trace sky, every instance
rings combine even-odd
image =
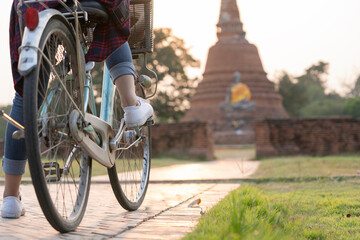
[[[352,83],[360,73],[360,0],[237,0],[241,18],[248,41],[256,45],[269,79],[273,81],[284,71],[294,76],[302,74],[306,68],[321,60],[329,63],[329,89],[344,93],[344,86]],[[209,48],[217,42],[216,32],[216,24],[218,20],[221,0],[154,0],[154,27],[168,27],[173,29],[173,34],[185,40],[187,46],[193,56],[201,61],[201,69],[190,73],[201,76],[204,70]],[[11,74],[10,64],[8,34],[9,18],[12,0],[2,0],[2,6],[0,10],[0,31],[3,39],[0,45],[0,70],[2,80],[0,90],[0,105],[11,103],[14,93]]]
[[[256,45],[269,79],[276,80],[283,70],[294,76],[302,74],[305,69],[321,60],[329,63],[329,88],[340,92],[344,92],[343,86],[351,84],[360,73],[360,0],[354,0],[243,0],[237,0],[241,18],[248,41]],[[218,20],[221,0],[183,0],[179,1],[169,0],[155,0],[155,27],[172,27],[175,35],[185,40],[193,55],[203,62],[200,74],[203,72],[206,62],[208,48],[217,41],[215,26]]]

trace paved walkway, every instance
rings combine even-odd
[[[86,212],[83,220],[76,232],[65,234],[60,234],[51,227],[43,216],[37,201],[32,185],[26,185],[22,186],[23,201],[27,211],[25,216],[15,220],[4,219],[0,218],[0,239],[106,239],[110,238],[119,239],[180,239],[188,232],[193,230],[202,214],[208,210],[231,191],[240,185],[235,184],[203,183],[198,180],[208,180],[235,179],[247,177],[256,170],[258,163],[235,159],[225,159],[217,161],[180,165],[151,170],[150,183],[145,200],[139,210],[132,212],[128,212],[122,209],[115,198],[106,177],[94,177]],[[200,208],[190,208],[188,204],[197,199],[201,199]],[[185,185],[178,180],[187,180]],[[4,186],[0,186],[1,193]],[[191,181],[195,180],[196,184]]]

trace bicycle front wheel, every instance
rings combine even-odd
[[[84,61],[79,58],[80,66],[77,62],[76,46],[74,36],[64,23],[57,19],[50,19],[41,37],[39,54],[37,67],[24,79],[24,106],[25,138],[30,170],[33,183],[40,206],[49,223],[57,230],[61,232],[73,231],[80,223],[84,214],[89,194],[91,171],[91,160],[71,138],[68,121],[71,111],[76,108],[81,108],[82,102],[79,77],[84,68]]]
[[[108,173],[113,191],[118,201],[123,208],[130,211],[134,211],[140,207],[145,197],[149,181],[151,161],[151,149],[150,128],[150,124],[147,124],[139,128],[139,132],[137,134],[134,130],[125,128],[123,136],[118,145],[119,150],[116,151],[116,159],[115,164],[112,168],[108,168]],[[113,115],[113,126],[117,133],[123,114],[123,113],[118,96],[115,99]]]

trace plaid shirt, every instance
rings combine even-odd
[[[130,34],[130,19],[122,23],[122,24],[114,20],[113,15],[110,19],[109,24],[96,27],[94,33],[94,37],[89,50],[86,56],[86,61],[93,61],[100,62],[104,60],[114,51],[124,43],[126,42]],[[11,64],[15,91],[16,90],[22,97],[23,93],[23,78],[19,73],[17,69],[19,57],[18,49],[21,45],[21,41],[20,28],[16,8],[19,0],[14,0],[10,17],[10,44]],[[129,0],[97,0],[104,4],[110,14],[111,15],[116,7],[124,1],[127,6],[129,6]],[[53,8],[59,5],[59,2],[50,1],[45,3],[48,7]],[[44,7],[37,3],[34,3],[30,6],[40,11],[44,10]],[[21,10],[23,15],[25,14],[26,6],[23,6]]]

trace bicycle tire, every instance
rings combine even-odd
[[[75,104],[81,108],[81,101],[79,74],[83,74],[83,68],[78,69],[75,40],[72,32],[65,23],[58,19],[52,17],[47,24],[42,34],[39,47],[44,54],[39,54],[37,67],[24,79],[24,107],[25,139],[31,176],[40,207],[49,223],[60,232],[67,232],[75,230],[83,218],[89,195],[92,161],[71,138],[68,125],[69,115]],[[84,60],[80,59],[80,64],[84,67]],[[58,79],[64,83],[63,87]],[[72,96],[67,96],[66,91]],[[67,172],[65,167],[68,162]],[[46,59],[50,60],[51,65]]]
[[[108,174],[113,191],[118,201],[123,208],[129,211],[137,210],[141,205],[145,197],[148,186],[150,173],[151,161],[151,144],[150,123],[148,123],[138,129],[143,139],[138,144],[131,147],[127,150],[118,150],[116,153],[116,157],[115,164],[112,168],[108,168]],[[114,104],[113,121],[113,127],[116,133],[123,117],[123,113],[119,99],[115,97],[116,99]],[[118,145],[124,148],[129,146],[132,142],[123,138]],[[140,96],[144,94],[141,88],[141,92]],[[124,130],[129,132],[134,130],[128,130]]]

